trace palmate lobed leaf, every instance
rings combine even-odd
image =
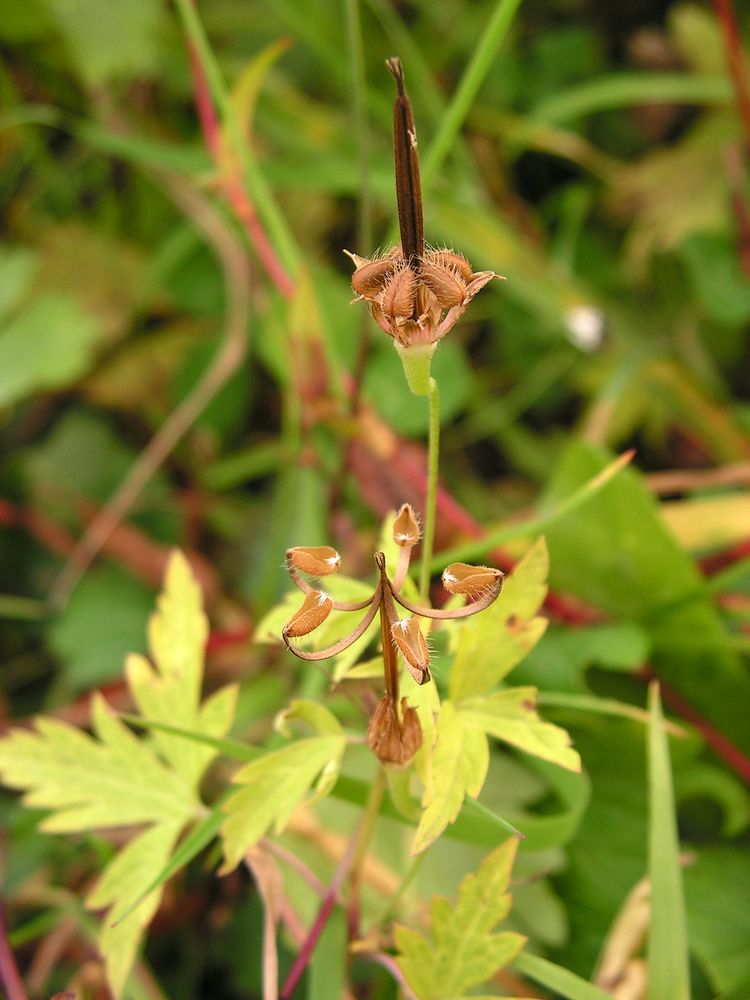
[[[47,831],[68,832],[134,825],[151,824],[126,845],[106,867],[86,902],[92,908],[110,907],[103,921],[99,944],[106,963],[108,984],[116,998],[121,995],[143,931],[158,906],[162,889],[152,890],[120,924],[115,922],[161,877],[181,830],[205,812],[196,788],[199,780],[216,751],[214,747],[155,730],[153,745],[136,737],[109,709],[100,694],[92,699],[92,736],[56,719],[38,718],[35,731],[15,730],[0,743],[0,776],[6,785],[23,791],[26,804],[52,810],[40,826]],[[176,551],[168,561],[164,590],[149,630],[154,667],[141,657],[130,658],[127,679],[145,720],[164,721],[214,737],[224,736],[233,718],[236,690],[224,688],[200,706],[200,692],[203,676],[203,651],[207,630],[199,589],[185,557]]]
[[[547,626],[547,620],[536,615],[546,596],[549,561],[545,540],[541,537],[531,548],[506,580],[500,598],[488,609],[462,623],[459,630],[449,684],[450,699],[457,703],[465,698],[482,694],[496,686],[540,640]]]
[[[201,705],[200,699],[203,676],[203,652],[208,634],[208,621],[203,611],[200,587],[185,557],[174,555],[167,568],[163,593],[158,597],[157,610],[150,619],[148,632],[153,664],[140,655],[131,655],[126,662],[126,676],[128,685],[143,716],[154,721],[174,724],[212,736],[221,737],[227,732],[234,716],[237,690],[233,685],[222,689]],[[154,739],[162,755],[183,778],[194,789],[215,752],[212,747],[154,730]]]
[[[412,929],[397,925],[395,929],[395,939],[399,952],[396,961],[408,984],[421,1000],[450,1000],[464,996],[466,991],[490,978],[496,971],[514,959],[525,943],[524,936],[510,932],[493,933],[494,928],[509,913],[510,897],[506,892],[518,841],[511,838],[485,858],[476,874],[470,874],[462,881],[455,907],[442,897],[435,897],[432,902],[430,938]]]
[[[476,798],[484,783],[489,763],[489,750],[487,740],[483,733],[466,724],[461,714],[451,702],[447,701],[442,705],[436,728],[436,741],[432,755],[431,782],[426,788],[423,804],[424,808],[412,845],[412,854],[419,853],[435,840],[449,824],[455,821],[461,809],[466,794]]]
[[[293,812],[306,798],[314,782],[318,778],[317,795],[325,795],[336,781],[346,740],[342,729],[338,734],[328,734],[299,740],[264,756],[242,768],[234,776],[233,782],[245,786],[224,805],[227,817],[222,826],[225,860],[222,871],[230,871],[241,861],[246,851],[256,843],[273,825],[278,830],[283,829]]]
[[[125,919],[120,919],[132,902],[148,891],[157,873],[165,868],[183,824],[182,820],[159,823],[149,828],[130,841],[108,865],[92,891],[86,898],[87,907],[94,910],[109,908],[100,931],[99,946],[106,959],[108,981],[115,995],[119,995],[124,986],[144,928],[150,921],[157,909],[161,898],[161,888],[151,891]]]
[[[48,832],[69,832],[158,821],[166,817],[175,817],[185,822],[195,814],[199,800],[180,776],[168,768],[109,711],[103,699],[97,695],[92,701],[92,722],[98,741],[65,722],[47,718],[37,719],[35,732],[18,729],[0,743],[0,773],[6,786],[24,790],[24,801],[27,806],[55,810],[39,825]]]
[[[519,687],[504,690],[479,698],[468,699],[461,703],[460,711],[464,724],[482,731],[527,752],[573,771],[581,771],[581,760],[579,755],[571,746],[571,740],[566,730],[540,719],[536,710],[536,689],[532,687]]]
[[[536,689],[530,686],[490,691],[533,647],[545,632],[547,621],[536,614],[546,595],[549,562],[544,538],[539,540],[527,553],[508,580],[500,597],[490,608],[461,625],[449,682],[450,700],[443,703],[437,723],[435,741],[424,741],[429,748],[431,767],[425,768],[423,811],[412,846],[413,854],[425,850],[458,816],[466,795],[476,799],[482,789],[489,764],[489,735],[540,758],[578,773],[582,765],[566,731],[541,719],[536,710]]]

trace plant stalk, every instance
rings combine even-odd
[[[440,423],[440,408],[438,384],[434,377],[430,377],[429,386],[429,432],[428,455],[427,490],[421,560],[420,585],[419,589],[421,602],[426,605],[429,603],[429,590],[431,566],[433,555],[436,521],[439,457]]]

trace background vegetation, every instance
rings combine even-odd
[[[315,670],[255,631],[288,588],[282,557],[289,544],[335,544],[350,575],[369,580],[381,519],[405,501],[424,507],[427,406],[409,394],[392,344],[351,300],[349,249],[366,255],[395,239],[389,55],[401,56],[420,133],[427,237],[508,278],[485,289],[436,353],[443,422],[436,569],[447,551],[510,569],[542,532],[549,548],[548,631],[511,676],[512,684],[538,686],[544,716],[569,730],[585,767],[581,778],[495,744],[481,804],[529,833],[513,868],[513,908],[506,926],[529,937],[529,950],[623,998],[646,996],[638,957],[650,912],[644,878],[660,857],[671,865],[669,790],[655,696],[646,726],[647,680],[658,677],[665,709],[681,727],[670,739],[694,999],[750,997],[749,711],[750,541],[750,192],[747,171],[750,106],[742,46],[729,4],[546,2],[207,0],[194,7],[151,0],[28,0],[7,5],[0,20],[0,188],[4,210],[0,271],[0,705],[4,726],[42,712],[88,727],[92,691],[102,688],[111,707],[132,711],[131,691],[122,680],[125,654],[146,651],[146,625],[173,546],[185,551],[202,586],[209,618],[207,690],[240,683],[233,738],[268,749],[281,745],[272,720],[295,698],[316,699],[361,736],[362,711]],[[7,792],[2,800],[4,920],[30,997],[70,987],[86,998],[108,995],[83,898],[122,840],[118,832],[54,837],[36,830],[42,814]],[[264,880],[241,869],[217,879],[208,847],[169,885],[128,995],[229,998],[262,996]],[[365,929],[385,916],[419,928],[434,892],[450,897],[504,834],[465,814],[413,867],[408,823],[380,820],[361,890]],[[335,797],[322,802],[281,841],[327,885],[360,808]],[[343,997],[346,918],[338,906],[295,996]],[[486,995],[602,997],[517,965],[484,988]],[[351,988],[358,997],[395,997],[394,969],[361,959],[350,965]],[[317,895],[287,870],[284,895],[304,928],[315,918]],[[666,929],[680,924],[680,887],[661,884],[653,907]],[[344,777],[371,781],[374,761],[354,747]],[[689,995],[668,964],[651,1000]],[[632,464],[593,489],[590,482],[619,453],[634,448]],[[280,935],[281,980],[299,947],[288,930]],[[433,657],[439,684],[448,652],[439,640]],[[2,949],[3,986],[13,1000],[9,959]],[[228,770],[208,777],[209,801]],[[680,969],[680,940],[664,950]]]

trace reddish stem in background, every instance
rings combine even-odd
[[[705,741],[724,762],[743,780],[750,786],[750,759],[697,711],[682,695],[667,685],[653,670],[650,666],[646,665],[638,673],[640,679],[647,681],[656,678],[659,682],[664,703],[678,715],[697,729]]]
[[[28,996],[16,964],[14,956],[9,944],[6,926],[4,904],[0,901],[0,980],[7,995],[7,1000],[28,1000]]]
[[[731,0],[714,0],[714,6],[722,31],[725,53],[731,78],[735,93],[735,99],[744,130],[746,149],[750,152],[750,87],[748,83],[748,76],[742,41]]]
[[[236,165],[226,166],[222,163],[222,136],[207,81],[200,58],[193,45],[188,42],[189,59],[194,86],[196,108],[202,131],[205,145],[219,172],[219,182],[224,195],[237,219],[245,229],[247,236],[270,280],[284,298],[291,299],[295,291],[295,285],[278,258],[237,173]]]

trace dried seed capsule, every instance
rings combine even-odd
[[[398,621],[391,627],[391,635],[396,646],[406,662],[407,668],[417,684],[424,684],[430,680],[429,661],[429,653],[426,641],[416,617]]]
[[[340,564],[340,556],[336,550],[329,546],[306,547],[298,546],[287,550],[287,560],[292,566],[301,571],[312,576],[321,576],[328,575],[337,571]]]
[[[380,293],[389,280],[401,258],[400,250],[396,248],[384,257],[378,257],[370,259],[345,251],[354,263],[356,268],[351,280],[352,288],[356,295],[366,299],[374,297]]]
[[[421,534],[418,522],[413,510],[410,504],[406,503],[400,508],[393,527],[393,539],[397,545],[410,548],[417,544]]]
[[[283,635],[289,638],[301,637],[308,634],[324,622],[332,610],[333,604],[331,598],[323,592],[313,591],[307,594],[301,607],[284,626]]]
[[[422,730],[418,715],[414,709],[409,707],[405,698],[401,702],[403,723],[399,720],[394,702],[390,695],[385,695],[378,705],[368,728],[368,744],[381,762],[399,765],[407,763],[422,745]]]
[[[409,265],[396,271],[384,289],[382,301],[382,310],[386,317],[393,319],[408,319],[414,315],[417,284],[416,274]]]
[[[467,284],[472,280],[473,272],[471,265],[465,257],[459,254],[449,250],[434,250],[425,255],[424,261],[438,265],[454,272]]]
[[[458,272],[442,263],[429,260],[424,260],[420,269],[420,277],[425,286],[432,291],[442,308],[448,309],[463,303],[466,297],[467,284]]]
[[[462,563],[453,563],[444,570],[442,576],[443,585],[449,593],[476,596],[486,593],[488,589],[497,586],[503,577],[502,572],[496,568],[481,566],[474,566]]]

